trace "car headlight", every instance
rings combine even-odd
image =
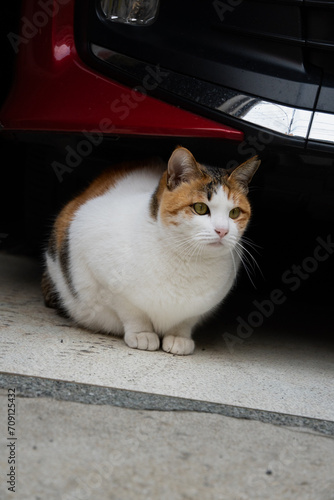
[[[139,26],[148,25],[154,22],[158,14],[159,0],[100,0],[101,6],[103,13],[108,20],[115,22]]]

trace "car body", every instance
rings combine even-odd
[[[241,141],[245,135],[260,134],[278,144],[304,151],[331,150],[334,144],[334,72],[332,60],[334,37],[331,28],[334,17],[334,2],[307,0],[274,1],[240,0],[213,1],[208,4],[200,0],[179,2],[175,0],[156,2],[158,8],[154,19],[147,25],[113,22],[103,13],[104,0],[56,0],[22,1],[19,33],[8,32],[7,39],[17,57],[16,74],[11,93],[1,111],[0,121],[4,130],[20,131],[79,132],[83,130],[100,132],[105,135],[207,137]]]

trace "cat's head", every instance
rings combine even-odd
[[[151,213],[159,222],[162,229],[175,238],[175,245],[180,244],[180,251],[183,244],[193,246],[231,250],[236,245],[246,228],[251,216],[251,209],[247,196],[249,183],[260,164],[260,160],[255,156],[231,171],[215,167],[210,167],[199,164],[187,149],[180,147],[175,149],[169,160],[167,169],[163,176],[151,203]]]

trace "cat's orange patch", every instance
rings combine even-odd
[[[177,216],[181,210],[183,218],[189,218],[193,217],[193,213],[191,207],[194,203],[201,202],[207,203],[207,198],[203,190],[203,187],[208,180],[208,178],[196,179],[190,182],[184,182],[171,191],[166,188],[161,192],[160,203],[160,216],[163,223],[167,225],[171,224],[178,225]]]

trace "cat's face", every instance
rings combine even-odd
[[[246,228],[250,218],[251,210],[247,197],[248,184],[261,162],[254,158],[238,167],[232,172],[221,169],[199,165],[188,150],[184,148],[176,148],[169,161],[167,170],[157,193],[159,200],[159,221],[162,228],[170,236],[172,245],[190,255],[193,249],[194,254],[205,248],[209,251],[230,251],[236,245]]]

